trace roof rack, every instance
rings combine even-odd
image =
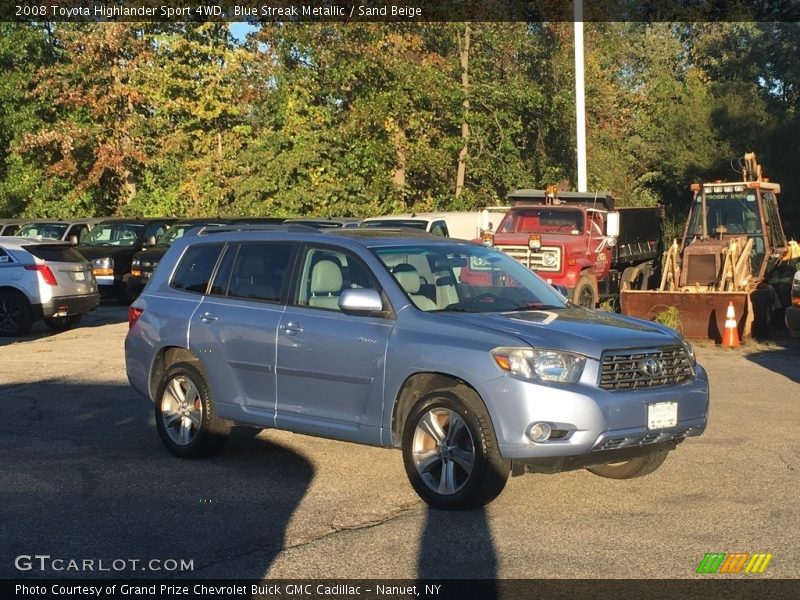
[[[219,225],[204,226],[197,229],[194,235],[198,236],[211,234],[235,232],[258,231],[280,231],[290,233],[320,233],[319,229],[305,225],[299,224],[266,223],[264,224],[247,224],[235,225],[237,224],[217,226]],[[188,235],[192,235],[191,231]]]

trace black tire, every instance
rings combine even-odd
[[[33,324],[33,316],[30,304],[22,294],[14,292],[0,292],[0,336],[16,337],[27,333],[31,328]]]
[[[470,389],[462,387],[455,390],[437,390],[426,395],[411,410],[404,424],[402,449],[405,468],[410,483],[422,500],[432,507],[447,510],[456,510],[476,508],[487,504],[501,493],[509,476],[511,462],[500,455],[490,418],[480,398]],[[432,435],[425,433],[428,419],[436,419],[443,442],[439,445]],[[446,479],[452,480],[452,491],[441,491],[433,489],[432,484],[441,486]],[[471,467],[469,471],[460,466],[465,461],[464,456],[469,456]],[[430,458],[420,461],[421,451],[430,454]],[[429,438],[429,447],[421,448],[419,443]],[[419,462],[432,464],[426,468],[417,466]],[[447,419],[443,424],[442,417]]]
[[[43,321],[50,329],[57,331],[65,331],[74,327],[80,323],[83,315],[68,315],[70,316],[52,317],[44,318]]]
[[[594,474],[603,477],[613,479],[629,479],[644,476],[653,472],[662,465],[671,450],[659,450],[642,457],[638,457],[621,463],[594,466],[587,469]]]
[[[160,381],[155,398],[155,418],[159,435],[166,448],[173,454],[182,458],[191,458],[211,456],[219,452],[224,444],[230,432],[232,423],[217,416],[207,379],[198,364],[178,362],[169,367]],[[186,406],[180,406],[180,393],[174,391],[173,385],[177,385],[183,393]],[[189,381],[196,391],[196,396],[192,391]],[[184,438],[182,432],[187,431]]]
[[[580,278],[573,292],[573,302],[578,305],[583,307],[592,309],[596,308],[598,300],[595,288],[590,277],[586,275],[580,276]]]

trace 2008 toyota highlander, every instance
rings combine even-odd
[[[479,245],[400,230],[318,230],[292,225],[279,228],[215,227],[198,230],[173,243],[145,290],[130,308],[130,329],[125,342],[128,381],[154,402],[157,429],[165,446],[178,457],[203,456],[218,450],[233,423],[286,430],[359,443],[401,448],[406,471],[417,494],[434,507],[453,509],[483,505],[501,493],[509,474],[586,468],[604,477],[627,478],[651,473],[685,437],[700,435],[706,427],[709,397],[708,379],[689,346],[676,332],[662,325],[574,306],[538,276],[500,252]]]

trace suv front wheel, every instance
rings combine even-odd
[[[191,458],[213,455],[220,450],[230,432],[231,426],[230,422],[217,416],[206,378],[198,366],[187,362],[179,362],[172,365],[165,373],[158,388],[155,400],[155,418],[159,435],[166,448],[173,454],[182,458]]]
[[[470,390],[462,390],[458,393],[440,390],[426,395],[412,409],[404,425],[402,450],[406,472],[415,491],[426,503],[435,508],[454,510],[483,506],[498,496],[505,486],[510,470],[510,461],[502,458],[498,449],[490,419],[480,399]]]

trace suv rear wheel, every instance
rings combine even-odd
[[[650,474],[663,464],[670,450],[659,450],[642,457],[638,457],[624,462],[589,467],[588,470],[594,474],[607,478],[616,479],[626,479],[644,476]]]
[[[456,393],[440,390],[429,393],[413,407],[404,425],[402,450],[406,472],[415,491],[426,503],[435,508],[453,510],[479,507],[493,500],[503,489],[510,473],[510,461],[502,458],[499,452],[490,419],[481,401],[473,392],[466,390]]]
[[[168,368],[159,384],[155,400],[155,416],[159,436],[168,450],[175,455],[182,458],[191,458],[213,455],[220,450],[230,432],[231,426],[230,422],[217,416],[206,378],[199,367],[194,364],[186,362],[178,362]]]
[[[33,322],[33,317],[30,305],[27,300],[21,294],[12,292],[0,292],[0,335],[5,336],[18,336],[26,333],[31,329]]]

